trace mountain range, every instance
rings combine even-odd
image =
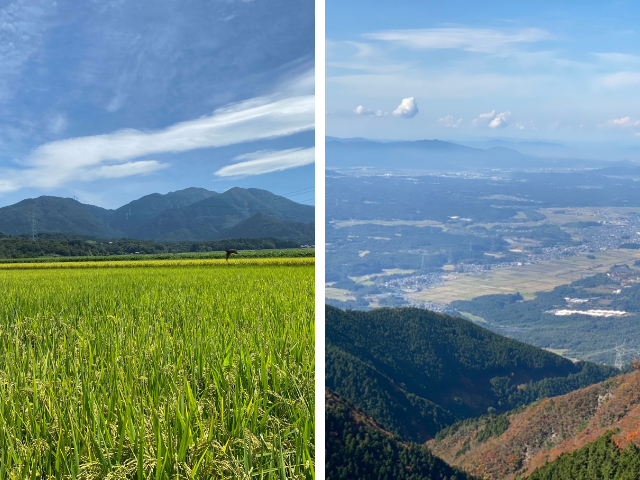
[[[315,210],[313,206],[300,204],[265,190],[233,188],[221,193],[199,188],[189,188],[165,194],[150,194],[114,210],[81,203],[74,199],[49,196],[27,199],[12,205],[0,208],[0,232],[11,235],[31,233],[35,223],[36,232],[61,232],[105,238],[128,238],[159,241],[207,241],[234,238],[254,238],[275,237],[305,243],[314,243],[314,230]]]
[[[398,141],[379,141],[360,138],[346,138],[326,137],[326,168],[349,167],[369,167],[387,169],[412,169],[438,171],[470,171],[493,168],[556,168],[601,166],[606,163],[596,159],[585,158],[578,152],[562,145],[543,142],[518,143],[502,141],[457,143],[438,140]]]

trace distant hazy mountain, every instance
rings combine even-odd
[[[299,204],[265,190],[234,188],[223,193],[219,193],[197,188],[189,188],[163,195],[159,194],[148,195],[114,210],[83,204],[73,199],[47,196],[26,200],[0,209],[0,232],[15,235],[31,232],[34,220],[37,232],[59,232],[107,238],[121,237],[163,241],[205,241],[231,237],[224,232],[258,214],[264,215],[240,226],[235,232],[243,232],[246,238],[258,238],[264,235],[252,233],[252,226],[263,232],[269,231],[269,236],[295,240],[303,237],[308,238],[313,229],[313,225],[301,226],[297,224],[313,224],[316,211],[313,206]]]
[[[481,149],[489,149],[497,147],[501,147],[511,149],[526,155],[545,158],[577,158],[582,156],[580,151],[570,147],[557,143],[541,141],[513,141],[497,139],[480,141],[473,141],[455,142],[469,147]]]
[[[382,142],[360,139],[331,139],[326,142],[326,162],[327,168],[365,166],[390,169],[404,168],[409,169],[440,170],[470,170],[482,168],[528,166],[539,163],[539,160],[531,158],[516,151],[504,148],[494,148],[487,150],[479,149],[440,140],[398,141]]]
[[[576,166],[585,167],[585,160],[580,159],[581,152],[562,145],[545,142],[526,142],[520,143],[501,141],[455,143],[437,140],[401,141],[376,141],[359,138],[345,139],[326,137],[326,164],[328,168],[365,166],[388,169],[415,169],[439,171],[460,171],[493,168],[518,168],[565,167]]]

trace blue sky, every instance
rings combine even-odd
[[[631,1],[541,1],[531,2],[421,1],[409,0],[401,2],[350,0],[327,0],[326,21],[326,83],[327,135],[389,139],[438,138],[448,140],[465,140],[482,138],[545,139],[573,143],[602,142],[630,146],[640,144],[640,5]]]
[[[73,0],[20,0],[0,3],[0,207],[36,195],[76,196],[82,202],[113,208],[148,193],[162,193],[192,186],[222,191],[234,186],[264,188],[282,195],[314,187],[314,2],[310,0]],[[291,199],[313,204],[312,194]]]

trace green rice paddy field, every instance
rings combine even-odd
[[[314,266],[312,258],[290,262],[246,261],[241,264],[221,262],[198,264],[142,266],[135,268],[41,268],[0,270],[0,478],[146,479],[225,478],[314,478]]]

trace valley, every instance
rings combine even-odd
[[[631,289],[640,277],[640,196],[637,191],[640,168],[619,163],[566,168],[532,167],[455,169],[434,161],[431,169],[396,170],[348,167],[327,171],[327,283],[326,302],[341,308],[368,309],[387,306],[415,306],[466,317],[496,332],[546,348],[564,352],[567,357],[611,363],[625,361],[640,348],[640,327],[635,326],[640,313],[640,305],[621,310],[626,314],[607,313],[611,301],[622,298],[609,291],[606,298],[595,291],[588,292],[589,309],[564,312],[562,304],[534,303],[540,296],[601,274],[614,278],[615,290]],[[517,294],[527,315],[507,319],[477,307],[484,298],[507,298]],[[624,279],[611,273],[624,266],[630,269]],[[596,337],[587,335],[595,329],[602,333]]]

